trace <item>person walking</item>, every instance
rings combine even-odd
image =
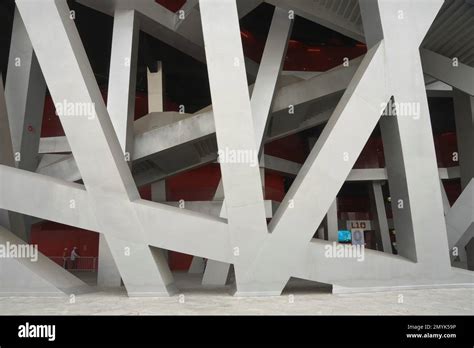
[[[67,266],[67,260],[68,262],[67,257],[68,259],[67,254],[67,248],[64,248],[63,253],[63,268],[65,269],[69,268]]]
[[[71,257],[72,269],[77,269],[77,260],[80,256],[77,251],[79,249],[76,247],[74,247],[71,253]]]

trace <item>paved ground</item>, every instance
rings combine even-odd
[[[287,288],[281,297],[236,298],[229,295],[230,288],[203,289],[198,287],[199,278],[186,276],[177,274],[176,280],[181,292],[170,298],[128,298],[124,291],[108,292],[101,291],[76,296],[75,303],[70,303],[69,297],[57,298],[0,298],[0,315],[68,315],[81,314],[104,315],[160,315],[164,314],[203,315],[225,315],[229,314],[252,315],[266,314],[275,315],[281,314],[308,315],[353,315],[362,314],[366,315],[397,314],[406,315],[410,314],[431,315],[474,315],[474,289],[438,289],[408,290],[400,292],[391,292],[360,294],[346,294],[334,295],[329,293],[330,289],[322,286],[310,287],[307,283],[295,282]],[[93,278],[87,280],[93,283]]]

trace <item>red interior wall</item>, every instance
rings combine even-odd
[[[343,46],[338,42],[332,42],[324,46],[310,46],[296,40],[290,40],[288,46],[287,55],[285,60],[283,69],[290,71],[326,71],[344,63],[344,58],[351,60],[360,56],[367,52],[367,48],[365,44],[360,43],[351,47]],[[260,62],[262,57],[265,43],[262,39],[255,37],[252,32],[246,30],[242,30],[241,35],[244,53],[248,57],[256,62]]]
[[[181,200],[188,201],[207,201],[212,200],[220,180],[221,175],[219,164],[211,164],[182,173],[172,177],[166,180],[166,195],[168,201],[177,201]],[[170,251],[168,254],[169,265],[172,270],[188,270],[192,260],[191,255]]]
[[[64,248],[68,248],[68,254],[71,252],[73,247],[78,247],[80,256],[98,257],[98,248],[99,234],[94,232],[56,223],[52,222],[42,222],[44,223],[33,224],[31,231],[31,244],[37,244],[40,252],[47,256],[62,256]]]
[[[291,161],[299,163],[304,163],[309,153],[309,147],[305,139],[299,134],[294,134],[289,136],[273,141],[269,143],[265,144],[265,154],[285,159]]]
[[[167,179],[166,184],[166,190],[167,200],[172,201],[177,201],[181,200],[188,201],[205,201],[212,200],[213,198],[221,177],[219,164],[210,164],[205,166],[185,172]]]
[[[155,0],[155,2],[156,2],[169,10],[173,12],[175,12],[179,10],[185,4],[187,0]]]
[[[265,199],[280,202],[283,200],[285,194],[284,189],[284,177],[279,174],[271,172],[265,172]]]

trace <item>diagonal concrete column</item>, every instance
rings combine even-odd
[[[290,276],[296,272],[296,260],[307,246],[318,227],[321,223],[342,186],[380,117],[380,105],[387,102],[389,98],[385,80],[384,47],[380,44],[370,49],[360,64],[352,80],[328,122],[271,222],[268,227],[272,233],[267,247],[260,254],[254,270],[254,277],[262,283],[268,282],[269,286],[273,286],[276,293],[280,293]],[[355,114],[364,116],[354,119]],[[275,260],[275,254],[282,254]],[[298,229],[293,229],[296,224]]]
[[[337,199],[336,197],[331,205],[327,213],[326,218],[326,227],[328,239],[330,241],[338,241],[338,225],[337,204]]]
[[[241,291],[247,285],[246,270],[252,261],[252,256],[256,254],[267,234],[266,218],[258,166],[249,159],[258,159],[258,149],[256,144],[244,60],[236,5],[235,1],[223,0],[200,0],[201,17],[206,51],[206,56],[219,151],[226,153],[246,153],[246,158],[239,161],[232,161],[224,156],[220,156],[220,162],[232,248],[234,252],[234,266],[236,271],[237,291]]]
[[[376,233],[376,238],[379,250],[392,254],[392,248],[389,231],[388,221],[387,219],[381,182],[372,182],[370,184],[369,193],[371,205],[371,209],[373,216],[372,222],[373,221]]]
[[[438,80],[443,82],[453,87],[471,95],[474,95],[474,70],[472,67],[459,62],[457,66],[453,66],[453,57],[447,57],[429,50],[422,48],[420,50],[424,73],[433,77]]]
[[[360,6],[369,48],[383,38],[386,51],[387,78],[395,103],[390,115],[382,117],[380,122],[387,163],[387,170],[392,200],[392,207],[397,238],[397,248],[399,254],[414,261],[423,262],[434,272],[447,271],[450,266],[448,246],[434,145],[419,49],[421,43],[442,4],[442,1],[407,1],[393,2],[388,0],[370,1],[362,0]],[[407,43],[406,38],[412,38]]]
[[[133,128],[135,105],[135,97],[137,65],[139,23],[135,11],[120,8],[115,10],[113,28],[111,57],[109,77],[107,107],[114,129],[116,133],[125,157],[130,160],[129,164],[131,167],[131,155],[133,152],[133,144],[134,140]],[[98,285],[104,287],[119,287],[121,283],[120,273],[113,259],[112,253],[108,250],[110,247],[115,248],[114,244],[109,245],[112,241],[108,243],[105,236],[101,233],[99,243]]]
[[[292,31],[293,21],[286,10],[275,8],[272,20],[254,87],[252,92],[251,105],[255,134],[257,141],[257,146],[261,146],[267,127],[270,112],[279,76],[283,66],[290,36]]]
[[[89,195],[91,207],[97,211],[96,218],[101,230],[107,235],[107,239],[129,294],[139,296],[167,295],[170,282],[170,272],[163,274],[159,259],[154,257],[153,251],[144,242],[147,237],[135,211],[131,208],[130,201],[139,199],[139,194],[123,155],[122,150],[93,74],[91,67],[74,23],[70,18],[68,4],[62,1],[49,0],[41,2],[26,0],[19,0],[17,5],[24,21],[55,104],[63,126]],[[63,64],[57,65],[53,56],[57,52],[61,52]],[[66,110],[72,105],[79,112],[69,115]],[[140,264],[141,271],[137,273],[136,264]],[[88,141],[83,141],[86,134]],[[55,36],[53,41],[48,39]],[[112,245],[116,243],[117,249]]]

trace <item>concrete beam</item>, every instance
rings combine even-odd
[[[443,82],[472,96],[474,96],[474,68],[459,62],[454,63],[453,58],[455,57],[446,57],[427,49],[422,48],[420,50],[424,73],[425,73]]]

